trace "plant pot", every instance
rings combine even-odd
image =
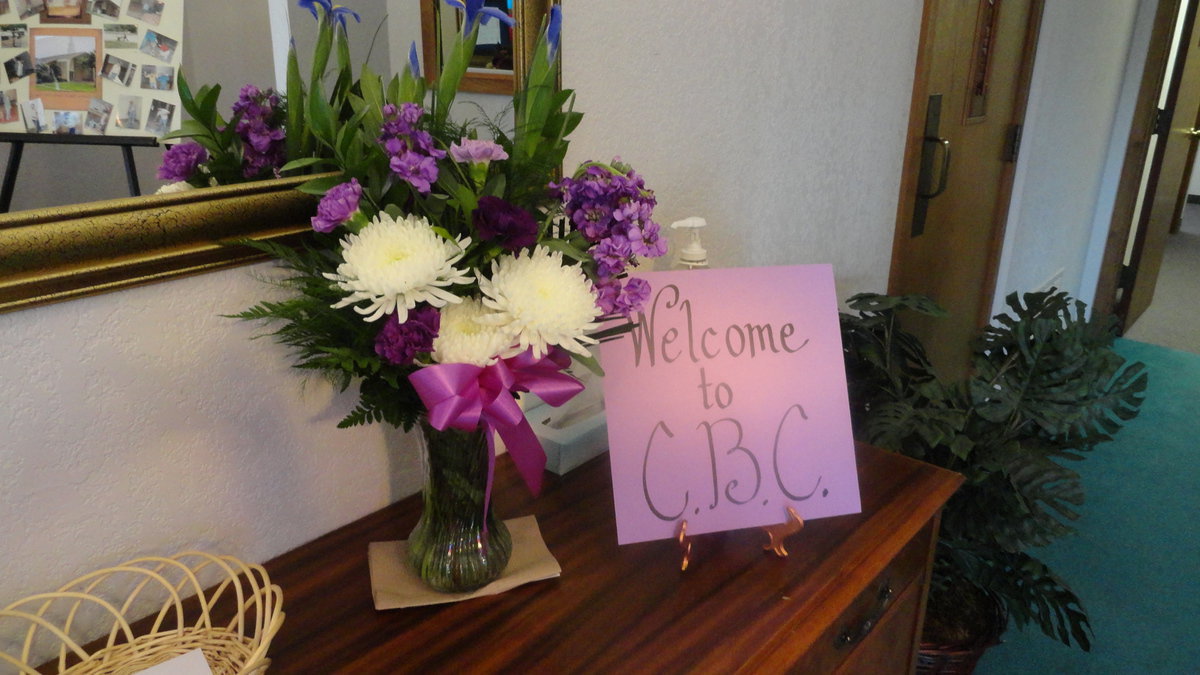
[[[1007,627],[1008,617],[1002,602],[993,595],[979,591],[973,586],[966,585],[966,590],[959,593],[943,592],[942,598],[935,598],[932,593],[927,611],[926,626],[919,648],[916,672],[923,675],[956,675],[972,673],[986,650],[1000,643],[1000,637]],[[957,608],[968,607],[972,616],[969,621],[956,616],[959,623],[953,639],[948,639],[944,636],[931,635],[929,613],[943,611],[947,603],[957,603]],[[934,624],[941,617],[934,616]]]
[[[436,430],[423,418],[420,424],[425,477],[422,515],[408,538],[408,559],[416,574],[429,586],[438,591],[454,593],[471,591],[486,585],[500,576],[507,565],[512,551],[511,537],[505,524],[495,516],[490,503],[485,501],[488,485],[488,449],[485,431]]]

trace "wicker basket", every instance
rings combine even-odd
[[[1001,637],[1008,624],[1008,615],[1004,605],[997,597],[988,594],[990,614],[987,628],[983,633],[967,643],[954,645],[946,645],[922,641],[919,646],[916,673],[920,675],[969,675],[973,673],[979,661],[987,650],[1001,643]]]
[[[55,673],[75,675],[113,675],[134,673],[195,649],[201,649],[215,675],[260,674],[268,668],[267,649],[283,621],[282,594],[261,566],[245,564],[235,558],[188,551],[171,558],[145,557],[85,575],[53,592],[30,596],[0,610],[0,640],[15,638],[15,648],[5,650],[6,644],[0,641],[0,671],[9,672],[6,663],[21,673]]]

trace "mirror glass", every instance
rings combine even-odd
[[[496,20],[492,20],[481,26],[471,64],[459,87],[459,91],[492,94],[511,94],[515,88],[516,50],[516,31]],[[438,0],[421,0],[422,47],[427,77],[436,78],[440,70],[440,64],[453,42],[455,35],[462,30],[463,14]],[[511,17],[516,16],[512,0],[484,0],[484,6],[498,9]]]
[[[284,242],[307,231],[315,201],[293,189],[303,178],[263,181],[169,195],[130,198],[122,149],[128,149],[141,192],[150,196],[162,183],[155,177],[163,148],[43,143],[25,144],[10,213],[0,216],[0,313],[253,261],[237,247],[220,246],[219,241],[249,237]],[[110,111],[114,125],[145,125],[129,114],[131,98],[148,89],[178,86],[174,74],[135,77],[107,52],[131,45],[122,24],[104,23],[121,17],[119,4],[105,0],[91,0],[80,17],[78,2],[0,0],[0,62],[4,62],[9,87],[0,86],[0,116],[12,122],[23,118],[16,101],[12,70],[19,66],[26,81],[19,86],[69,89],[71,73],[91,88],[129,87],[133,90]],[[190,3],[180,41],[171,49],[192,86],[221,84],[220,110],[228,111],[243,84],[267,87],[285,78],[279,54],[285,54],[290,33],[305,68],[317,30],[311,15],[292,0],[247,3],[242,0],[204,0]],[[436,7],[435,0],[349,0],[345,3],[362,16],[361,25],[352,24],[351,61],[369,64],[376,73],[393,73],[406,64],[409,43],[428,44],[425,9]],[[525,52],[531,50],[551,0],[512,0],[506,4],[519,25],[505,37],[506,28],[485,35],[480,52],[500,65],[504,48],[511,43],[515,73],[523,72]],[[50,41],[41,43],[58,69],[46,62],[47,74],[35,80],[30,30],[19,19],[54,9],[56,23],[67,24],[56,30],[91,30],[102,34],[78,54]],[[503,107],[514,87],[510,82],[495,96],[460,96],[478,108]],[[82,123],[85,134],[92,109],[84,104],[77,112],[44,121],[70,129]],[[142,11],[149,22],[168,3],[186,0],[131,0],[126,11]],[[12,162],[12,139],[0,134],[0,163]],[[490,74],[486,63],[476,73]]]
[[[20,2],[0,2],[0,59],[8,70],[18,67],[20,54],[25,53],[35,76],[16,80],[6,71],[0,95],[18,87],[26,87],[23,98],[40,97],[44,104],[43,130],[93,134],[86,127],[90,103],[101,90],[104,98],[116,103],[110,114],[109,126],[146,126],[150,102],[161,89],[177,89],[177,73],[182,71],[190,82],[223,84],[222,107],[227,110],[242,85],[251,81],[268,87],[275,81],[272,50],[268,3],[237,0],[164,0],[119,2],[63,2],[26,3],[44,12],[41,26],[28,28],[31,18],[23,19]],[[13,188],[11,212],[79,204],[130,196],[121,147],[102,145],[28,143],[24,148]],[[148,48],[142,39],[165,3],[186,4],[183,30],[170,63],[150,74],[149,69],[128,68],[130,51]],[[162,183],[155,176],[162,152],[160,147],[133,147],[132,152],[141,194],[153,194]],[[28,122],[35,116],[16,109],[9,111],[0,96],[0,117]],[[11,142],[0,142],[0,166],[6,166],[12,154]],[[140,120],[129,117],[130,103],[140,98],[145,103]],[[51,111],[79,111],[76,115],[55,114]],[[177,122],[181,112],[172,110]]]

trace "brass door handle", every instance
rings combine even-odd
[[[1196,137],[1200,137],[1200,129],[1194,128],[1184,130],[1184,133],[1195,138]]]
[[[927,142],[939,144],[943,149],[943,158],[937,187],[931,191],[926,193],[918,192],[918,197],[924,199],[931,199],[937,197],[945,191],[948,181],[948,177],[951,161],[951,149],[949,139],[935,136],[927,136],[923,139]]]

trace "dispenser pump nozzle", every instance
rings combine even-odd
[[[699,217],[690,217],[671,223],[671,229],[685,229],[690,231],[689,242],[678,252],[678,266],[691,269],[708,267],[707,253],[701,242],[700,235],[700,230],[706,226],[706,219]]]

